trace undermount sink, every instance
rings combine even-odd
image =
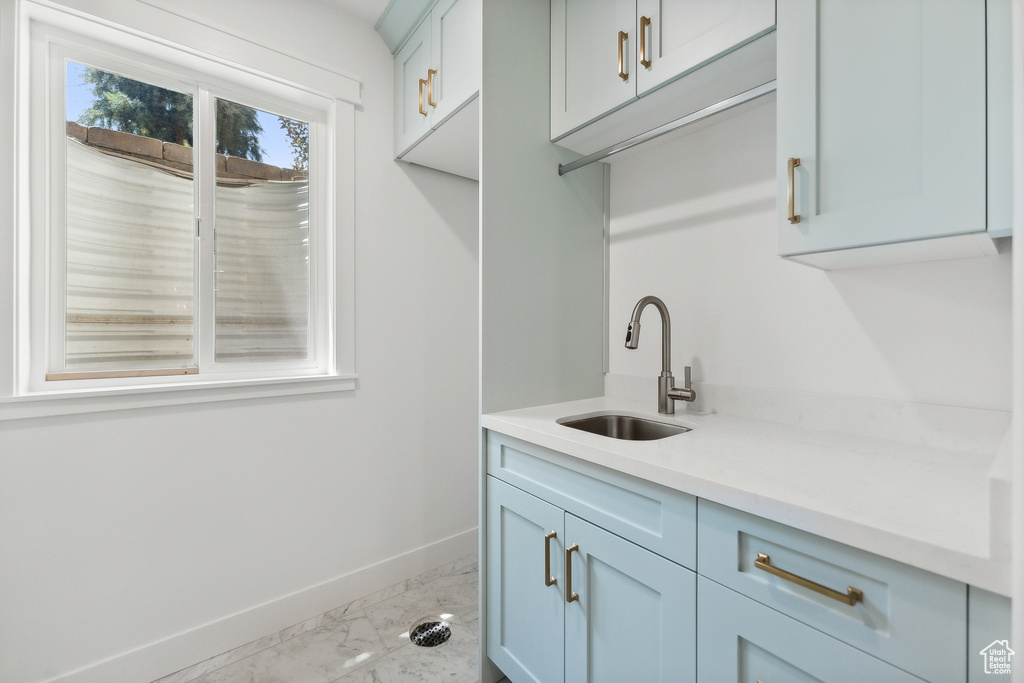
[[[676,424],[661,422],[635,416],[619,414],[598,414],[594,415],[569,416],[555,421],[561,425],[607,437],[624,440],[640,441],[661,439],[690,431],[692,429]]]

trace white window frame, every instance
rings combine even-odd
[[[146,406],[271,395],[355,389],[354,324],[354,108],[358,103],[359,81],[295,60],[282,60],[281,54],[221,33],[218,52],[235,52],[246,61],[244,66],[180,43],[172,43],[40,0],[17,1],[17,149],[15,239],[15,360],[7,399],[0,395],[0,418],[135,407],[144,393]],[[193,94],[195,106],[204,118],[197,120],[195,135],[194,197],[201,220],[195,252],[198,374],[47,381],[46,376],[63,357],[64,296],[63,197],[65,154],[65,60],[75,61]],[[310,123],[310,362],[215,363],[213,355],[213,321],[213,221],[215,173],[213,101],[216,96]]]

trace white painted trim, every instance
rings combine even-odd
[[[319,95],[360,105],[360,80],[350,75],[302,60],[206,24],[197,17],[187,16],[168,8],[166,3],[144,0],[133,3],[116,0],[89,3],[87,11],[45,0],[22,0],[27,4],[47,11],[48,22],[56,22],[55,14],[87,20],[106,28],[113,28],[154,44],[185,51],[195,56],[295,86]]]
[[[336,156],[312,154],[320,197],[311,204],[315,261],[311,264],[313,363],[232,366],[229,373],[211,365],[201,376],[152,383],[145,381],[111,382],[84,380],[72,388],[48,386],[42,378],[55,364],[46,362],[42,340],[50,340],[42,314],[48,277],[47,245],[27,239],[30,231],[52,237],[45,215],[53,207],[43,192],[31,193],[31,187],[49,187],[48,168],[38,162],[47,156],[46,145],[57,146],[45,129],[18,128],[15,179],[17,213],[13,222],[15,248],[10,250],[15,276],[15,343],[21,350],[14,358],[14,377],[0,385],[0,395],[20,397],[13,400],[0,399],[0,421],[5,419],[161,405],[300,393],[355,389],[354,233],[355,229],[355,102],[328,96],[313,88],[323,86],[316,73],[299,74],[311,80],[295,84],[267,74],[279,55],[271,51],[260,52],[252,46],[235,56],[252,60],[243,66],[145,34],[45,0],[24,0],[11,4],[17,13],[10,25],[19,32],[11,67],[17,93],[17,121],[32,122],[31,107],[41,108],[48,98],[44,77],[29,78],[29,70],[46,74],[51,42],[59,46],[58,53],[77,50],[169,78],[179,76],[203,93],[208,86],[238,101],[309,121],[312,140],[320,139]],[[188,400],[178,390],[193,386],[203,390]],[[150,396],[148,401],[130,403],[127,397],[139,394]],[[33,95],[28,84],[44,90]],[[45,408],[39,400],[57,401]],[[83,398],[87,390],[95,399]],[[256,390],[259,381],[268,386]]]
[[[1005,247],[986,232],[981,232],[933,238],[801,254],[781,255],[785,259],[827,271],[966,258],[974,258],[998,255]]]
[[[366,596],[477,551],[477,528],[472,528],[463,532],[295,592],[152,643],[48,680],[44,683],[107,683],[111,681],[150,681],[170,674]]]
[[[330,308],[333,319],[329,328],[333,335],[332,342],[335,354],[333,371],[341,375],[354,375],[356,371],[355,338],[356,314],[355,296],[356,246],[355,190],[356,182],[355,159],[355,105],[336,100],[333,110],[334,121],[330,123],[335,133],[335,149],[333,171],[334,191],[330,196],[327,210],[334,215],[333,244],[327,244],[328,252],[334,257],[333,282],[334,302]]]
[[[1012,65],[1013,175],[1012,186],[1014,190],[1012,216],[1013,230],[1018,247],[1013,254],[1013,355],[1012,364],[1014,376],[1013,386],[1012,505],[1013,526],[1011,543],[1013,552],[1011,576],[1012,594],[1012,640],[1019,652],[1024,641],[1024,189],[1021,184],[1024,180],[1024,0],[1012,0]],[[1019,661],[1012,674],[1014,683],[1024,683],[1024,668]]]
[[[20,143],[20,139],[15,132],[0,151],[0,204],[3,208],[0,217],[0,245],[8,254],[4,262],[10,269],[0,282],[0,320],[7,321],[0,336],[0,391],[13,386],[18,341],[14,324],[17,314],[14,295],[18,274],[18,248],[14,228],[17,223],[19,212],[19,199],[15,182],[15,151]],[[0,6],[0,126],[3,130],[16,131],[17,113],[17,88],[15,64],[18,44],[16,5],[4,1]]]
[[[264,378],[244,380],[117,388],[102,390],[65,391],[52,393],[0,398],[0,421],[145,408],[304,394],[326,393],[357,390],[359,380],[355,375],[339,376],[312,376],[270,379]]]

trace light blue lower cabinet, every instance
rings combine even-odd
[[[1024,665],[1016,662],[1024,662],[1024,653],[1011,655],[1013,642],[1010,637],[1011,621],[1011,599],[974,587],[969,587],[968,670],[968,683],[1009,683],[1012,677],[1012,668]]]
[[[696,679],[696,577],[693,572],[574,516],[566,514],[566,543],[579,548],[568,557],[572,570],[572,585],[565,588],[577,594],[579,599],[566,605],[565,634],[565,679],[567,683],[619,683],[630,681],[687,683]]]
[[[563,625],[565,608],[563,572],[564,545],[563,541],[564,511],[505,483],[487,476],[487,542],[486,546],[487,654],[509,679],[517,683],[532,681],[556,683],[563,681],[564,639]],[[557,534],[555,538],[545,538],[552,530]],[[554,584],[548,585],[551,576],[557,577]]]
[[[603,682],[614,683],[629,681],[688,683],[696,680],[696,576],[691,571],[489,475],[487,479],[487,654],[513,683]]]
[[[965,675],[965,654],[967,647],[968,593],[965,584],[769,520],[702,499],[699,503],[698,573],[745,596],[893,666],[934,683],[963,683]],[[809,587],[807,581],[819,587],[824,593]]]
[[[526,442],[489,431],[487,438],[486,517],[486,654],[513,683],[658,683],[769,683],[811,681],[827,683],[902,682],[956,683],[1009,680],[999,665],[1009,649],[1010,603],[1009,599],[769,520],[599,467]]]
[[[860,651],[775,610],[701,576],[698,581],[698,681],[721,683],[908,683],[922,680]]]

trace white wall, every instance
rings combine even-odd
[[[504,0],[490,0],[483,4],[483,57],[481,163],[481,409],[486,413],[597,396],[603,392],[602,362],[604,211],[604,172],[598,164],[559,178],[557,168],[579,156],[549,142],[549,3],[545,0],[511,3]]]
[[[776,257],[775,188],[775,108],[771,100],[754,109],[668,143],[651,143],[649,148],[612,165],[610,247],[610,372],[654,378],[660,369],[660,323],[654,310],[644,313],[642,342],[638,351],[626,351],[622,341],[633,306],[645,294],[659,295],[669,307],[673,325],[673,372],[679,378],[686,363],[692,365],[695,382],[1004,410],[1011,408],[1011,256],[828,272],[788,262]]]
[[[241,0],[178,0],[173,9],[280,51],[357,76],[362,82],[362,108],[356,113],[356,291],[358,391],[352,392],[0,422],[0,681],[40,681],[85,668],[68,680],[150,680],[475,549],[477,413],[477,183],[392,161],[392,79],[390,54],[370,26],[314,0],[293,0],[283,15],[280,2]],[[70,0],[66,3],[108,11],[124,10],[124,3]]]

